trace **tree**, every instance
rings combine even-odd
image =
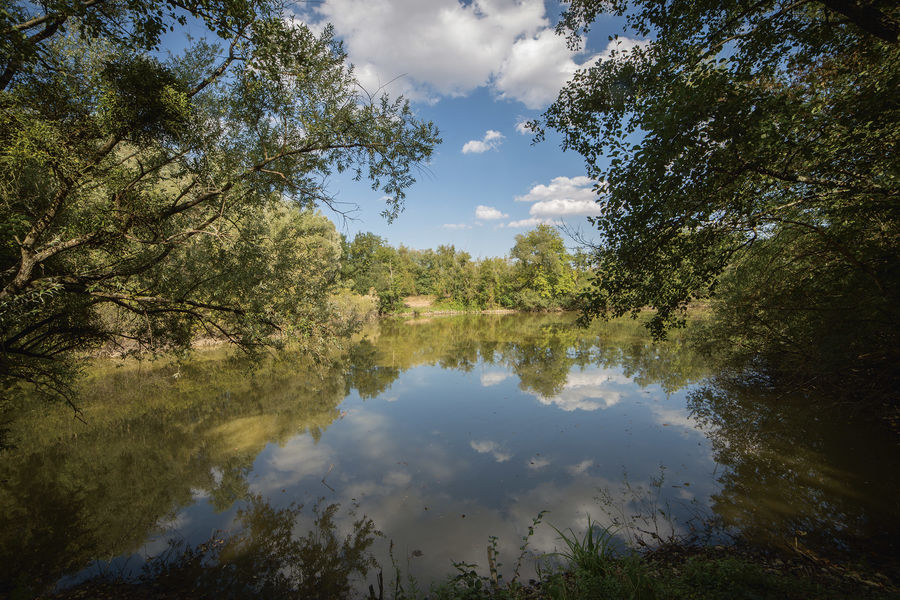
[[[268,2],[203,0],[162,4],[138,1],[54,2],[45,14],[40,3],[7,3],[0,23],[0,208],[3,245],[0,249],[0,378],[5,383],[22,379],[56,387],[64,386],[66,357],[108,343],[151,349],[185,347],[198,331],[208,331],[250,348],[282,338],[273,334],[310,332],[316,320],[307,314],[297,328],[284,292],[293,288],[298,303],[321,279],[306,280],[302,268],[280,265],[283,249],[302,243],[264,224],[272,215],[296,235],[305,235],[287,205],[305,209],[330,202],[322,183],[331,173],[350,170],[358,179],[367,178],[389,198],[384,214],[390,220],[402,210],[405,189],[413,183],[412,168],[429,157],[438,139],[434,125],[416,120],[406,102],[362,93],[330,28],[316,36],[305,24],[286,21],[279,6]],[[189,21],[202,23],[224,43],[196,40],[182,55],[162,60],[153,52],[163,31]],[[237,258],[253,253],[249,262]]]
[[[524,309],[537,309],[564,306],[574,290],[574,274],[572,270],[569,257],[560,234],[550,226],[542,224],[533,230],[516,236],[516,243],[509,254],[514,261],[513,276],[517,282],[516,303]]]
[[[625,17],[626,30],[653,41],[621,50],[575,75],[544,115],[542,125],[562,132],[564,148],[579,151],[598,186],[598,215],[591,220],[601,234],[594,250],[598,274],[586,298],[588,315],[622,315],[649,306],[657,309],[650,326],[657,336],[682,320],[689,301],[724,296],[732,323],[754,324],[744,339],[752,350],[790,368],[822,361],[823,335],[838,328],[842,334],[828,339],[843,349],[839,359],[856,371],[897,363],[900,218],[897,147],[900,136],[900,43],[900,6],[882,0],[859,3],[836,0],[745,3],[575,0],[559,25],[574,46],[602,10]],[[821,365],[824,372],[835,366],[834,355]]]
[[[478,263],[477,295],[479,303],[482,307],[489,308],[500,306],[508,306],[513,303],[509,296],[510,278],[510,267],[507,260],[500,258],[485,258]]]
[[[345,281],[351,284],[352,289],[361,294],[365,295],[373,288],[377,289],[381,287],[379,283],[383,266],[379,263],[378,252],[386,246],[386,240],[370,232],[360,232],[355,235],[351,243],[344,243],[344,253],[342,265],[342,275]]]

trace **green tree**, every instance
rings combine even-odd
[[[545,113],[542,123],[563,133],[563,147],[583,154],[589,175],[598,181],[598,215],[591,220],[601,234],[594,254],[598,274],[586,298],[588,314],[622,315],[649,306],[657,309],[649,326],[658,335],[682,320],[687,303],[722,293],[730,322],[752,327],[744,330],[747,347],[790,369],[817,364],[826,372],[841,363],[856,372],[897,363],[900,220],[897,144],[900,139],[900,7],[894,2],[821,1],[738,3],[575,0],[559,25],[573,45],[602,11],[625,17],[627,32],[653,41],[618,53],[576,74]],[[825,340],[846,350],[821,354]]]
[[[434,250],[430,249],[420,251],[416,251],[412,257],[416,266],[415,280],[417,293],[422,294],[436,294],[436,283],[435,278],[437,273],[436,256]]]
[[[404,190],[413,183],[410,167],[427,159],[438,140],[434,126],[416,120],[405,101],[364,95],[329,27],[317,36],[305,24],[286,22],[278,5],[257,2],[113,3],[101,1],[52,3],[45,14],[42,4],[6,2],[0,23],[0,205],[0,378],[5,382],[24,379],[59,388],[66,383],[66,356],[107,343],[122,343],[135,348],[182,348],[199,332],[208,331],[250,347],[284,338],[273,333],[307,332],[327,320],[306,313],[299,324],[284,291],[293,290],[296,305],[324,279],[306,280],[302,267],[288,267],[283,261],[303,243],[289,238],[317,225],[301,225],[284,206],[307,208],[332,202],[321,184],[331,173],[349,171],[387,194],[386,218],[394,218],[403,208]],[[157,45],[161,31],[179,26],[195,16],[224,42],[195,41],[182,55],[162,61],[149,51]],[[280,230],[264,223],[275,214]]]
[[[381,287],[380,283],[382,266],[379,262],[378,251],[386,246],[386,240],[370,232],[361,232],[356,234],[352,242],[344,244],[344,253],[342,265],[342,275],[344,280],[349,283],[354,291],[361,294],[368,294],[371,289]]]
[[[569,257],[560,234],[553,228],[547,225],[539,225],[535,230],[515,236],[516,243],[509,254],[514,261],[513,273],[517,290],[515,294],[517,306],[532,310],[566,306],[575,289],[575,280]]]
[[[511,306],[512,302],[510,295],[510,267],[507,260],[500,258],[489,258],[481,260],[478,264],[478,271],[477,292],[479,304],[486,308],[493,308],[499,306]]]
[[[401,244],[396,250],[397,272],[395,276],[397,290],[402,295],[414,295],[418,293],[416,282],[417,268],[414,257],[415,251]]]

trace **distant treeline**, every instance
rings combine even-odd
[[[437,249],[417,250],[403,246],[393,247],[381,237],[371,233],[359,233],[351,240],[342,236],[341,278],[345,286],[354,292],[365,295],[374,292],[379,297],[379,312],[389,312],[402,306],[402,297],[416,295],[434,295],[439,305],[471,309],[510,308],[533,311],[576,308],[578,295],[588,284],[589,256],[579,251],[569,254],[560,234],[550,226],[540,224],[535,230],[517,236],[508,257],[473,259],[470,254],[451,245],[439,245]]]

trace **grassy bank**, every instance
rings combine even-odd
[[[743,544],[703,547],[672,543],[644,552],[616,551],[613,533],[595,526],[582,533],[560,532],[560,552],[537,557],[537,577],[523,582],[518,576],[526,557],[527,537],[517,564],[505,568],[498,562],[497,541],[494,537],[487,546],[485,567],[455,562],[452,573],[428,586],[402,571],[396,564],[385,572],[367,552],[378,533],[370,519],[357,520],[357,534],[342,539],[334,534],[332,518],[337,509],[335,504],[317,513],[316,528],[304,537],[289,539],[290,528],[274,526],[275,537],[260,539],[238,536],[233,539],[214,539],[195,548],[178,548],[164,557],[153,559],[140,577],[128,580],[105,577],[92,579],[72,588],[40,597],[49,600],[69,600],[117,598],[130,600],[189,598],[232,599],[255,598],[278,599],[457,600],[654,600],[865,599],[878,600],[898,597],[900,591],[888,577],[857,565],[837,564],[802,551],[775,554]],[[264,509],[271,525],[297,513]]]
[[[150,579],[131,581],[96,579],[59,593],[43,596],[48,599],[63,600],[115,598],[141,600],[153,598],[367,598],[402,600],[498,600],[534,600],[663,599],[680,600],[839,599],[882,599],[897,598],[900,592],[882,576],[836,565],[827,568],[804,560],[784,560],[733,548],[707,549],[669,548],[657,553],[609,558],[590,564],[571,562],[543,573],[539,580],[507,583],[502,578],[480,573],[468,565],[458,565],[458,572],[422,591],[418,583],[401,577],[390,583],[376,575],[370,592],[335,596],[288,592],[271,595],[262,589],[206,592],[194,582],[172,587]]]

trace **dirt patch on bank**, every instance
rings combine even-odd
[[[404,298],[403,302],[407,307],[415,309],[418,308],[427,308],[432,306],[436,300],[436,296],[432,295],[420,295],[416,296],[409,296]]]

